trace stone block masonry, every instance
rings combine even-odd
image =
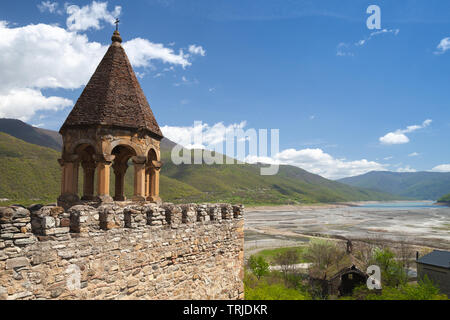
[[[66,210],[56,206],[34,206],[27,209],[20,207],[0,207],[0,300],[35,299],[191,299],[199,300],[216,299],[243,299],[243,281],[244,207],[225,204],[182,205],[164,204],[141,204],[121,202],[101,205],[87,202]]]

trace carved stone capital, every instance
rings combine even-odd
[[[64,164],[61,164],[60,160],[64,162],[65,163],[70,163],[77,162],[79,160],[79,156],[76,154],[65,154],[61,157],[63,158],[57,161],[60,162],[61,166],[62,165]]]
[[[135,156],[131,158],[133,163],[138,165],[143,164],[145,164],[147,159],[145,158],[147,157],[141,156]]]
[[[93,156],[93,159],[98,163],[100,163],[111,164],[114,160],[116,156],[114,155],[109,155],[105,154],[99,155],[97,154]]]
[[[160,170],[162,168],[163,164],[163,162],[161,161],[152,161],[150,167],[151,168],[155,169],[156,170]]]

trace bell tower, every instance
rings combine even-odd
[[[162,164],[161,160],[160,145],[163,135],[123,48],[121,36],[117,28],[112,37],[112,43],[60,130],[63,140],[62,158],[58,160],[62,168],[61,194],[57,203],[64,207],[69,207],[81,200],[108,202],[126,200],[124,193],[124,181],[127,170],[130,165],[134,167],[134,192],[133,201],[161,202],[159,195],[159,178]],[[114,194],[110,194],[110,175],[115,175]],[[81,195],[79,193],[79,181],[80,169],[83,182]]]

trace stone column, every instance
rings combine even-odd
[[[151,173],[151,169],[150,167],[146,167],[146,182],[145,180],[146,188],[145,194],[146,200],[150,195],[150,187],[151,179],[150,177]]]
[[[110,168],[115,157],[116,156],[96,156],[97,164],[97,197],[99,201],[106,202],[112,202],[113,200],[110,194]]]
[[[59,159],[58,161],[62,168],[61,191],[61,195],[59,196],[57,201],[59,206],[67,208],[75,204],[80,200],[78,196],[78,171],[79,165],[78,158],[75,154],[71,156],[66,156],[65,159]]]
[[[160,172],[160,170],[162,166],[162,162],[158,161],[152,161],[152,163],[150,169],[151,170],[150,177],[150,196],[146,199],[149,201],[158,203],[162,201],[159,195]]]
[[[133,201],[144,201],[146,200],[145,195],[146,187],[145,183],[146,175],[145,168],[146,158],[137,156],[132,158],[132,159],[134,166],[135,173],[134,178],[134,194]]]
[[[82,200],[93,200],[94,198],[94,188],[95,166],[95,162],[93,161],[82,161],[82,166],[84,174],[83,189],[83,195]]]
[[[75,161],[67,161],[62,159],[58,161],[62,167],[62,172],[61,191],[61,195],[78,195],[78,174],[79,162]]]
[[[126,199],[124,193],[124,185],[125,175],[128,167],[127,163],[115,163],[113,166],[115,177],[115,193],[114,200],[117,201],[125,201]]]

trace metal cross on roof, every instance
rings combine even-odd
[[[117,18],[115,22],[116,26],[116,31],[118,31],[118,27],[120,22],[121,21]]]

